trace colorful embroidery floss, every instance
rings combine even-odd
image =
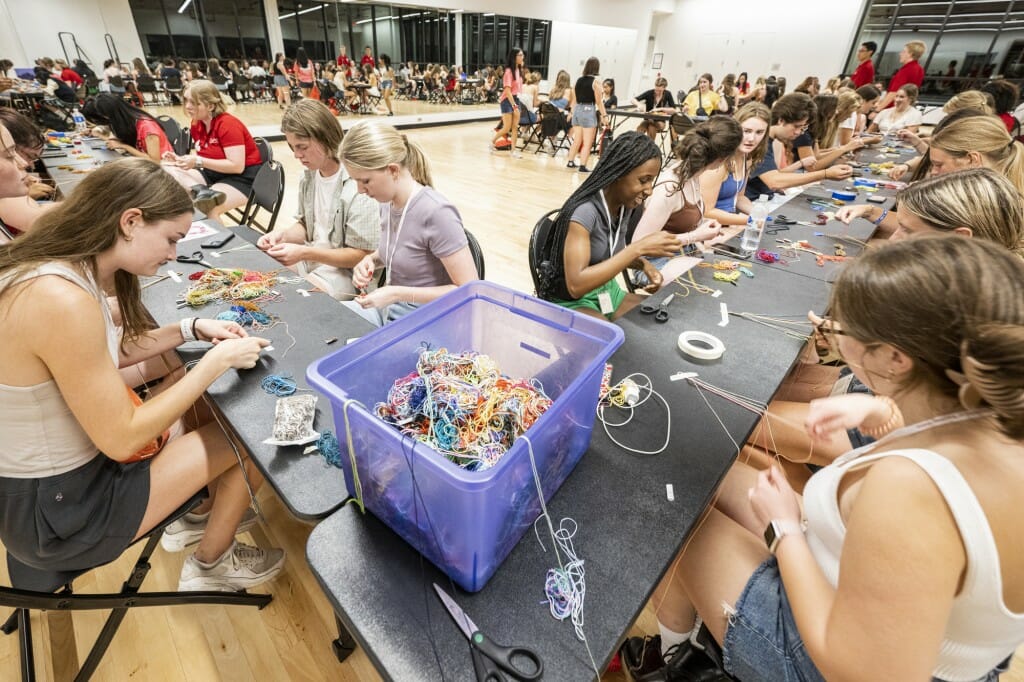
[[[459,466],[472,471],[484,470],[494,466],[513,444],[552,404],[539,382],[511,378],[501,374],[497,365],[490,357],[470,351],[456,354],[450,353],[444,348],[433,350],[424,347],[420,352],[416,371],[395,381],[388,393],[387,401],[378,403],[375,408],[378,417],[419,441],[425,443]]]

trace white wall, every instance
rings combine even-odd
[[[818,75],[823,82],[842,71],[849,47],[856,38],[856,30],[865,0],[831,0],[816,2],[800,0],[678,0],[674,12],[658,21],[652,52],[664,54],[662,69],[653,70],[649,59],[642,65],[641,82],[633,94],[652,86],[657,70],[669,80],[669,90],[689,89],[703,71],[714,75],[716,87],[724,74],[746,71],[753,82],[759,75],[785,76],[788,92],[807,75]],[[624,93],[619,91],[620,102]]]
[[[622,87],[627,84],[632,73],[637,43],[637,29],[632,29],[552,21],[548,79],[552,84],[559,69],[568,70],[573,83],[582,73],[584,62],[593,55],[599,58],[601,64],[600,77],[615,79],[617,91],[629,92]]]
[[[0,27],[0,53],[14,62],[17,67],[28,67],[33,65],[35,59],[42,56],[63,57],[64,53],[58,38],[58,32],[66,31],[74,33],[79,44],[96,70],[109,55],[104,39],[104,33],[111,33],[122,61],[129,62],[133,58],[144,54],[127,0],[0,0],[0,23],[6,24],[9,18],[10,26]],[[73,60],[76,56],[69,44],[69,57]]]

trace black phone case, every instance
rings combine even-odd
[[[228,232],[217,235],[206,240],[199,245],[203,248],[212,249],[221,247],[233,238],[235,234]]]

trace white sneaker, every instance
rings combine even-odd
[[[166,527],[160,542],[162,548],[168,552],[180,552],[188,546],[199,542],[205,531],[210,512],[203,514],[196,514],[189,512]],[[251,507],[246,509],[245,513],[235,533],[240,534],[247,531],[253,527],[258,519]]]
[[[284,566],[286,555],[283,549],[271,548],[266,550],[236,542],[212,565],[205,566],[196,559],[194,554],[189,556],[184,563],[178,586],[178,591],[239,591],[257,586],[274,578]]]
[[[514,150],[511,154],[512,158],[520,159],[522,156],[521,152]]]

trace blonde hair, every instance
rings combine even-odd
[[[570,75],[566,70],[560,70],[556,77],[554,86],[551,89],[549,95],[549,99],[559,99],[563,97],[568,98],[567,91],[571,88]]]
[[[408,169],[413,178],[420,184],[433,187],[432,177],[427,159],[420,146],[390,125],[369,121],[363,121],[352,127],[344,137],[340,149],[341,160],[347,165],[363,170],[380,170],[392,163]]]
[[[988,115],[971,117],[953,122],[932,136],[930,143],[931,147],[939,149],[954,157],[962,158],[970,152],[979,152],[985,161],[985,165],[1003,174],[1020,192],[1024,193],[1024,145],[1015,141],[1008,132],[1004,123],[998,117]]]
[[[289,133],[305,138],[313,140],[320,144],[331,159],[339,160],[339,151],[344,135],[344,129],[325,104],[316,99],[303,99],[289,106],[284,113],[280,126],[282,133]]]
[[[211,109],[211,117],[215,117],[226,112],[227,109],[220,92],[210,80],[196,79],[189,82],[183,92],[183,98],[188,97],[194,102],[206,105]]]
[[[953,95],[945,104],[942,109],[947,115],[955,111],[967,108],[979,110],[987,114],[994,114],[993,99],[991,95],[977,90],[967,90]]]
[[[838,94],[838,100],[835,118],[840,123],[851,116],[853,112],[858,110],[863,103],[863,99],[854,91],[844,91]]]
[[[915,40],[916,41],[911,41],[905,44],[905,48],[914,60],[919,60],[920,58],[925,52],[927,48],[925,43],[921,41]]]
[[[906,209],[936,230],[950,232],[960,227],[970,228],[974,237],[992,241],[1019,255],[1024,255],[1024,197],[1006,177],[989,168],[975,168],[948,173],[914,182],[897,196],[900,209]]]

